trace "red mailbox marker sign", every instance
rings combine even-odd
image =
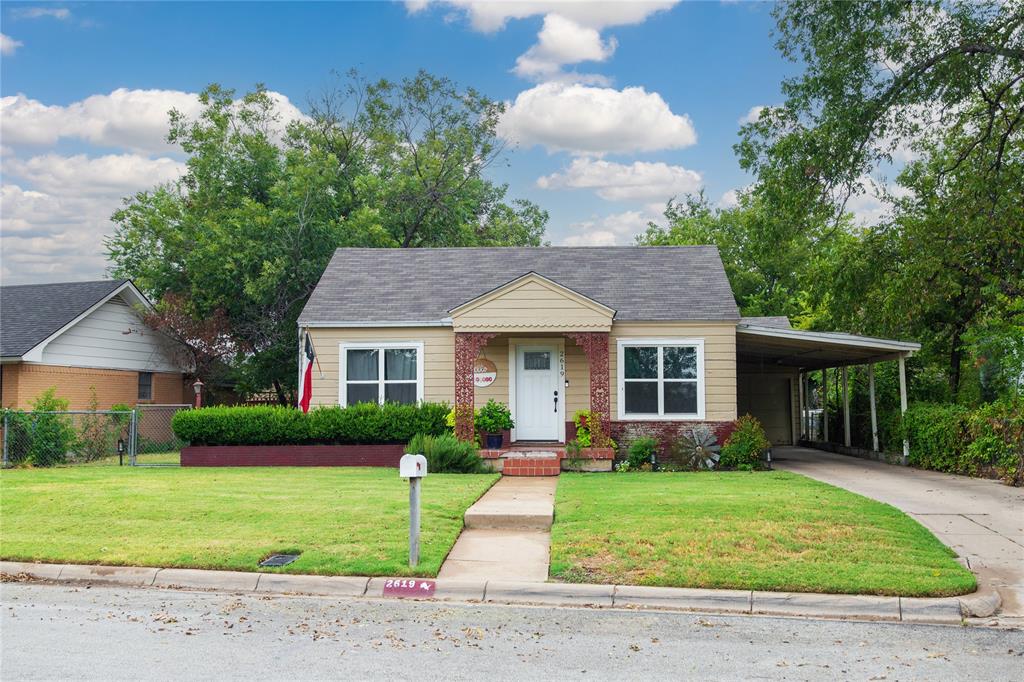
[[[384,585],[383,592],[383,596],[388,597],[411,597],[428,598],[433,596],[436,586],[435,582],[430,580],[408,579],[386,579]]]

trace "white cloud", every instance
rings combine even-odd
[[[12,11],[12,16],[19,19],[55,18],[62,21],[71,18],[71,10],[64,8],[32,7],[26,8],[17,8]]]
[[[528,146],[541,145],[552,151],[567,151],[578,154],[632,153],[685,147],[696,143],[696,133],[688,116],[674,114],[658,93],[649,93],[642,87],[630,87],[620,90],[609,88],[549,82],[541,84],[520,93],[508,106],[499,126],[499,133],[508,140]]]
[[[718,202],[718,206],[725,209],[734,208],[739,205],[739,194],[737,189],[731,189],[722,194]]]
[[[202,110],[197,94],[171,90],[144,90],[120,88],[108,94],[94,95],[66,106],[48,105],[20,94],[0,98],[0,130],[6,145],[53,145],[61,138],[76,138],[96,145],[127,149],[135,152],[164,153],[174,148],[165,141],[169,125],[168,112],[173,108],[190,117],[197,117]],[[270,92],[277,104],[282,126],[304,116],[283,94]]]
[[[79,155],[66,157],[55,154],[48,154],[24,160],[15,158],[4,161],[4,174],[27,181],[35,189],[54,194],[66,194],[70,196],[113,195],[118,197],[138,189],[175,180],[185,173],[186,167],[184,163],[166,157],[154,159],[132,154],[108,155],[95,158]]]
[[[770,108],[763,105],[757,105],[750,108],[747,113],[738,120],[739,125],[744,125],[756,122],[758,121],[763,110]]]
[[[564,172],[551,174],[538,179],[537,186],[543,189],[593,189],[601,198],[612,201],[668,199],[672,197],[698,191],[703,185],[700,173],[682,167],[659,162],[635,162],[629,165],[588,158],[576,158]]]
[[[861,191],[854,194],[847,200],[845,210],[853,215],[855,223],[865,226],[874,225],[889,219],[892,214],[892,204],[890,199],[906,198],[912,195],[911,191],[899,185],[893,184],[883,184],[879,181],[865,176],[860,178]]]
[[[514,72],[521,77],[537,80],[547,80],[559,76],[563,65],[589,61],[601,62],[610,58],[616,49],[617,43],[613,37],[603,42],[599,31],[593,28],[582,26],[558,14],[550,14],[545,17],[543,27],[538,36],[538,42],[517,59]]]
[[[633,210],[589,219],[571,224],[569,229],[575,233],[564,238],[562,244],[569,246],[604,246],[633,243],[635,236],[645,231],[649,222],[658,218],[661,208],[649,207],[644,210]]]
[[[477,0],[441,0],[433,3],[428,0],[406,0],[407,11],[412,14],[423,11],[432,4],[445,5],[456,8],[467,15],[474,30],[490,34],[503,29],[509,19],[522,19],[539,15],[558,14],[580,25],[600,29],[611,26],[637,24],[656,12],[668,9],[677,4],[679,0],[638,0],[626,2],[611,2],[604,0],[508,0],[484,2]]]
[[[0,55],[5,56],[11,56],[15,54],[16,50],[24,45],[23,42],[16,40],[5,34],[0,33]]]
[[[24,189],[18,185],[4,184],[0,189],[4,230],[0,242],[3,256],[0,260],[0,278],[5,283],[40,282],[95,278],[103,276],[106,264],[101,241],[110,228],[109,215],[118,207],[118,199],[111,197],[70,196],[62,193],[52,194]]]

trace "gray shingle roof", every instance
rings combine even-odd
[[[790,329],[791,325],[789,318],[785,316],[744,316],[739,323],[764,327],[768,327]]]
[[[504,248],[382,249],[338,248],[301,314],[300,323],[439,321],[448,317],[451,309],[533,271],[617,311],[615,320],[665,321],[686,320],[739,320],[738,310],[716,246],[664,247],[629,247],[540,247]]]
[[[122,285],[127,280],[103,280],[96,281],[7,286],[0,287],[0,357],[20,357]]]

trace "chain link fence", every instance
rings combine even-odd
[[[172,416],[180,409],[189,409],[190,405],[144,405],[132,410],[4,411],[2,419],[2,464],[4,468],[27,465],[42,467],[66,465],[117,466],[176,466],[180,464],[180,450],[185,444],[174,435],[171,425]]]
[[[133,466],[176,466],[180,464],[180,451],[187,443],[177,438],[171,427],[171,420],[177,411],[192,408],[187,404],[161,404],[159,405],[139,405],[136,409],[137,418],[135,456],[132,461]]]

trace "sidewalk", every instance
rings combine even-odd
[[[550,531],[553,521],[554,510],[553,503],[558,477],[503,477],[466,511],[464,529],[440,569],[438,578],[442,580],[506,580],[542,583],[547,580],[550,550]]]
[[[967,617],[986,618],[995,614],[1000,604],[997,592],[989,589],[959,597],[925,599],[915,598],[768,592],[584,584],[536,583],[489,580],[453,580],[437,579],[433,600],[569,606],[597,608],[658,609],[694,612],[772,615],[832,619],[947,624],[962,624]],[[82,581],[143,587],[212,590],[286,595],[293,594],[356,598],[383,598],[385,578],[341,576],[337,577],[160,568],[124,567],[0,562],[0,573],[17,578],[23,576],[63,583]]]

